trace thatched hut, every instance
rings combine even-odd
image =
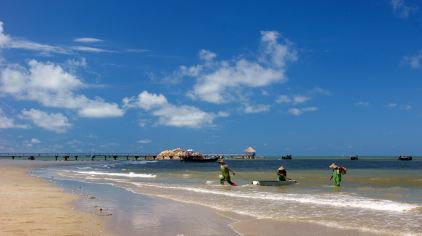
[[[256,150],[250,146],[245,149],[244,150],[244,151],[250,159],[254,159],[255,158]]]

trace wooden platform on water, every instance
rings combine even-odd
[[[135,161],[142,160],[152,161],[157,159],[157,154],[153,153],[0,153],[0,158],[6,159],[29,160],[51,160],[62,161],[60,160],[69,161],[93,161],[124,160],[128,161],[131,160]],[[244,154],[204,154],[203,156],[207,158],[214,157],[222,157],[226,159],[253,159],[252,156]]]

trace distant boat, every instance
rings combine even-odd
[[[284,160],[291,160],[292,159],[292,155],[290,154],[286,155],[283,155],[282,158]]]
[[[358,158],[359,160],[358,155],[352,155],[354,156],[350,156],[350,160],[358,160]]]
[[[398,157],[398,160],[409,161],[413,159],[412,156],[404,156],[402,155]]]
[[[184,152],[184,154],[180,156],[180,160],[182,161],[189,162],[214,162],[218,160],[219,158],[218,156],[214,156],[210,158],[206,158],[205,156],[198,152],[194,152],[193,149],[188,149],[188,150]]]

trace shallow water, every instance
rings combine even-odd
[[[53,175],[60,178],[102,183],[110,183],[134,192],[196,204],[255,217],[286,221],[314,222],[332,227],[356,229],[385,234],[422,234],[422,161],[418,160],[408,162],[386,159],[372,159],[355,161],[343,160],[335,160],[338,164],[348,166],[348,172],[344,177],[341,188],[331,186],[329,179],[330,171],[327,167],[333,160],[325,159],[309,158],[285,161],[272,159],[268,160],[235,160],[226,162],[237,174],[231,178],[240,186],[220,186],[218,179],[219,169],[217,163],[187,163],[176,161],[147,162],[143,161],[119,161],[94,163],[57,169],[52,172],[38,171],[38,174],[46,176]],[[265,187],[249,185],[252,180],[265,179],[276,180],[275,171],[279,165],[285,166],[289,177],[297,180],[299,184],[279,187]]]

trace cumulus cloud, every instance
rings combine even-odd
[[[299,116],[306,112],[314,112],[318,110],[318,108],[316,107],[306,107],[304,108],[290,108],[288,109],[288,113],[290,113],[290,114],[295,116]]]
[[[79,38],[75,38],[73,41],[75,42],[82,43],[93,43],[102,42],[103,40],[101,39],[89,37],[83,37]]]
[[[278,32],[274,31],[262,31],[261,36],[260,49],[255,58],[251,60],[241,56],[236,57],[231,60],[216,60],[218,54],[205,50],[201,50],[198,55],[202,62],[201,64],[192,66],[180,66],[180,72],[182,76],[194,77],[196,81],[192,90],[188,92],[188,96],[194,99],[197,99],[211,103],[219,104],[237,101],[239,97],[235,94],[241,94],[242,89],[264,87],[279,82],[287,81],[286,74],[287,64],[297,60],[297,53],[290,42],[286,40],[280,43],[279,40],[280,36]]]
[[[0,48],[22,49],[30,50],[34,51],[38,51],[46,53],[68,53],[69,51],[63,48],[46,44],[44,44],[38,43],[23,39],[17,38],[7,35],[4,31],[3,23],[4,22],[0,21]]]
[[[205,112],[195,107],[183,105],[179,106],[175,105],[169,103],[164,95],[160,94],[149,93],[148,91],[143,91],[136,97],[128,98],[124,98],[123,102],[126,108],[140,108],[148,112],[153,116],[158,117],[158,124],[163,125],[178,127],[185,127],[198,128],[207,125],[212,125],[215,118],[225,116],[228,114],[224,113],[217,113],[217,114]]]
[[[9,65],[4,68],[0,68],[0,93],[11,95],[17,99],[24,100],[36,101],[47,107],[52,107],[72,109],[77,110],[80,116],[97,118],[104,117],[121,117],[124,113],[116,103],[109,103],[98,97],[91,99],[83,95],[76,94],[76,91],[84,87],[84,83],[74,75],[66,71],[60,66],[49,62],[45,63],[39,62],[35,60],[31,60],[28,64],[28,68],[16,65]]]
[[[41,128],[42,128],[59,133],[63,133],[67,131],[71,126],[67,117],[60,113],[49,113],[45,112],[35,109],[31,109],[27,110],[25,109],[21,111],[21,116],[23,119],[27,119],[31,121],[37,126]]]
[[[422,50],[420,50],[417,54],[410,56],[408,56],[404,57],[404,62],[409,65],[412,69],[418,69],[422,68]]]
[[[22,128],[20,129],[27,128],[29,127],[26,125],[21,124],[17,124],[14,119],[6,116],[1,108],[0,109],[0,129],[17,128]]]
[[[418,8],[409,6],[406,4],[405,0],[391,0],[390,3],[390,4],[392,7],[395,14],[402,18],[407,18],[412,14],[418,10]]]

